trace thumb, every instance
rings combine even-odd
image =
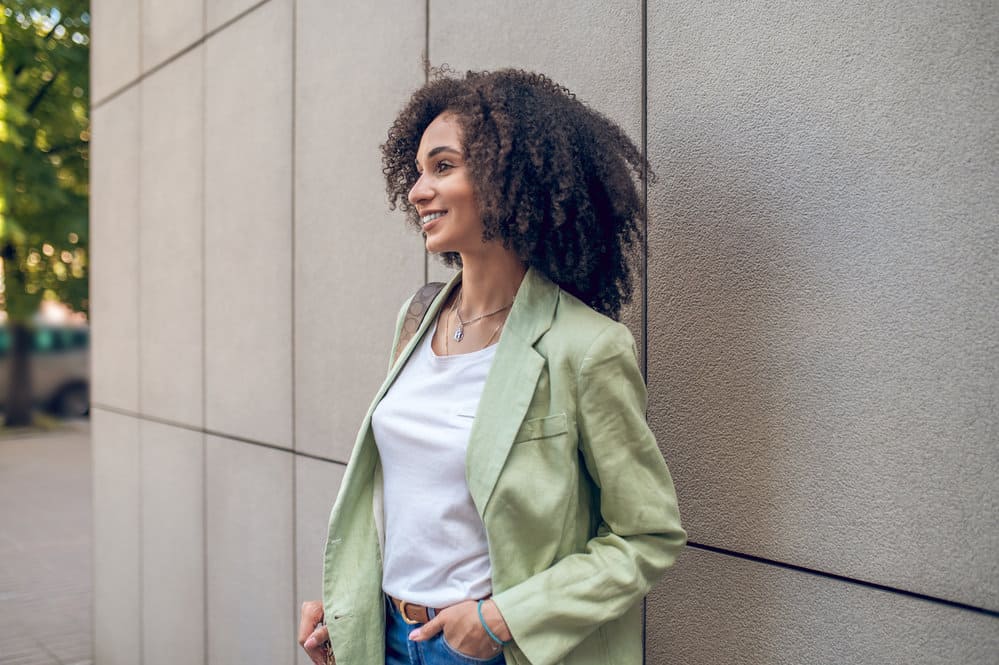
[[[413,630],[409,635],[409,639],[413,641],[422,641],[427,640],[435,636],[442,630],[444,626],[441,615],[438,615],[430,621],[419,628]]]

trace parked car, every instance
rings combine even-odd
[[[39,325],[34,329],[31,352],[31,380],[34,403],[44,409],[64,416],[75,417],[86,415],[89,411],[89,328],[85,326],[64,327],[51,325]],[[6,405],[9,389],[10,378],[11,332],[5,324],[0,329],[0,410]]]

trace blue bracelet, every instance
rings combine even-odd
[[[488,626],[482,614],[482,605],[485,601],[485,598],[478,601],[477,607],[479,619],[481,624],[491,639],[500,646],[504,646],[510,643],[512,640],[505,641],[498,638]]]

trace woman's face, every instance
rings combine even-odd
[[[417,209],[426,241],[426,251],[437,253],[448,252],[471,253],[482,249],[483,223],[465,160],[460,127],[456,116],[445,112],[433,120],[423,133],[416,157],[416,163],[420,176],[409,192],[408,199]]]

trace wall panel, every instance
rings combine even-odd
[[[132,88],[93,111],[92,130],[95,144],[91,149],[90,270],[91,366],[91,399],[94,403],[138,412],[139,381],[138,334],[139,160],[140,97],[137,88]]]
[[[265,663],[269,665],[291,665],[295,658],[297,626],[293,576],[294,558],[292,468],[293,459],[291,453],[208,435],[206,454],[207,622],[208,660],[211,665],[243,665],[247,663]]]
[[[205,621],[204,496],[204,435],[199,432],[148,421],[141,421],[142,543],[142,577],[143,665],[204,664]]]
[[[882,663],[886,665],[948,665],[952,663],[982,664],[994,662],[999,649],[999,620],[980,614],[877,589],[690,548],[649,598],[646,659],[647,665],[795,665],[827,663]]]
[[[407,227],[400,212],[388,212],[379,148],[397,111],[423,78],[420,56],[424,40],[424,4],[398,1],[369,4],[302,1],[297,6],[295,206],[295,308],[296,448],[346,462],[361,419],[386,373],[395,322],[401,303],[423,284],[423,244],[417,232]]]
[[[203,159],[203,48],[198,47],[145,79],[141,84],[142,112],[140,262],[141,401],[143,413],[192,426],[203,427],[203,297],[204,283],[203,200],[204,182]]]
[[[94,521],[94,612],[95,661],[104,665],[133,665],[141,649],[142,621],[140,586],[140,460],[139,421],[134,418],[94,408],[91,415],[92,426],[93,507]]]
[[[205,275],[206,427],[211,430],[286,447],[292,446],[292,321],[291,262],[292,84],[292,0],[272,0],[206,41]]]
[[[171,0],[167,3],[160,0],[142,0],[141,5],[142,37],[142,65],[145,73],[195,42],[204,35],[204,0]]]
[[[207,31],[216,30],[225,23],[234,19],[241,14],[250,10],[256,5],[261,4],[263,0],[205,0],[205,25]]]
[[[90,6],[91,22],[91,65],[90,98],[95,102],[100,102],[116,91],[137,79],[141,70],[141,0],[91,0]]]
[[[999,412],[999,314],[995,306],[995,258],[999,253],[995,122],[997,26],[997,7],[983,4],[839,3],[800,11],[791,5],[669,2],[649,4],[649,149],[660,178],[650,197],[653,214],[649,280],[650,418],[676,475],[682,511],[693,540],[968,603],[999,609],[999,532],[993,527],[999,487],[995,413]]]

